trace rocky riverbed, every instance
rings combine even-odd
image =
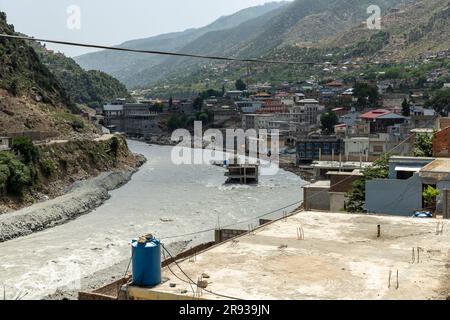
[[[110,196],[108,192],[120,187],[129,181],[137,169],[131,168],[127,170],[106,172],[94,178],[82,181],[75,182],[64,195],[11,213],[0,215],[0,242],[10,240],[22,236],[28,235],[34,232],[43,230],[69,221],[79,216],[87,213],[103,204]]]

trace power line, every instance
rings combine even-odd
[[[224,228],[229,227],[241,224],[258,219],[277,212],[281,210],[286,209],[295,205],[303,203],[303,201],[297,201],[297,202],[287,205],[281,208],[276,209],[258,216],[254,217],[244,220],[228,224],[220,227]],[[160,240],[164,240],[177,238],[191,236],[208,232],[214,231],[217,229],[215,228],[211,228],[207,229],[179,235],[173,236],[164,237]]]
[[[321,61],[300,61],[278,60],[274,60],[250,58],[237,58],[220,56],[216,56],[186,53],[154,50],[144,50],[121,47],[109,46],[94,44],[83,43],[39,38],[15,35],[4,34],[0,34],[0,38],[14,39],[21,40],[39,42],[43,42],[63,45],[108,50],[149,54],[191,58],[238,62],[249,63],[274,64],[295,65],[308,65],[312,66],[320,64],[324,64],[336,66],[339,65],[379,65],[380,63],[373,62],[355,63],[341,63]],[[387,62],[382,64],[388,64]]]
[[[177,278],[183,282],[196,285],[198,288],[198,284],[193,281],[189,276],[181,267],[176,260],[171,254],[165,247],[163,243],[162,246],[163,250],[167,252],[170,257],[182,273],[189,281],[184,280],[179,277],[169,268],[170,272]],[[217,293],[213,291],[209,290],[205,288],[201,288],[202,290],[215,295],[218,296],[229,299],[236,300],[243,300],[243,299],[235,297]]]
[[[107,46],[101,45],[64,41],[38,38],[14,35],[0,34],[0,37],[5,38],[39,42],[43,42],[63,45],[83,47],[88,48],[92,48],[118,51],[150,54],[174,56],[195,58],[216,60],[240,62],[251,63],[279,64],[298,65],[313,65],[317,64],[316,62],[288,61],[271,60],[261,59],[248,59],[217,56],[204,55],[184,53],[164,51],[148,50],[143,50],[128,48]]]

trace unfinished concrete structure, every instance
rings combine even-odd
[[[439,215],[443,215],[444,200],[442,196],[445,189],[450,189],[450,159],[446,158],[425,158],[403,157],[392,157],[390,160],[390,171],[388,179],[374,179],[366,182],[366,197],[365,208],[370,213],[381,213],[397,215],[411,216],[415,211],[424,209],[434,211]],[[427,208],[422,193],[428,185],[438,189],[440,193],[436,200],[436,206],[432,208]]]
[[[153,288],[142,288],[126,285],[122,287],[122,292],[126,293],[127,298],[139,300],[246,299],[262,300],[273,299],[446,299],[450,292],[449,256],[450,244],[450,234],[442,224],[443,220],[406,218],[402,217],[357,215],[317,212],[299,212],[291,216],[262,226],[258,229],[227,241],[180,260],[163,268],[163,283]]]
[[[228,171],[224,175],[228,177],[227,183],[238,183],[243,184],[258,183],[259,175],[259,165],[255,164],[240,164],[236,163],[234,164],[230,164],[226,167]]]

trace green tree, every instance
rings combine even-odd
[[[203,107],[203,103],[204,99],[199,95],[199,96],[195,98],[193,102],[193,106],[194,110],[196,110],[200,111]]]
[[[198,120],[202,122],[204,124],[208,123],[209,118],[207,113],[202,113],[198,116]]]
[[[406,117],[409,117],[410,115],[410,105],[407,100],[406,98],[405,98],[402,104],[402,115]]]
[[[0,164],[0,195],[3,195],[6,191],[6,184],[10,175],[10,171],[8,165],[4,164]]]
[[[362,170],[363,176],[357,180],[353,183],[351,191],[346,195],[347,201],[346,208],[348,212],[353,213],[357,213],[364,212],[365,199],[366,191],[366,182],[375,179],[384,179],[388,177],[389,173],[389,162],[390,154],[383,154],[379,159],[372,164],[373,165]]]
[[[242,91],[246,90],[247,86],[246,85],[242,79],[238,79],[235,83],[235,85],[236,89]]]
[[[334,127],[338,122],[338,118],[335,112],[331,111],[329,111],[322,114],[320,119],[321,123],[321,128],[324,133],[329,134],[333,133],[334,131]]]
[[[426,106],[434,108],[434,110],[443,116],[448,116],[450,109],[450,89],[442,89],[437,91],[434,95],[431,100],[427,101]]]
[[[180,126],[180,122],[179,118],[176,114],[172,114],[167,123],[167,127],[172,131],[178,129]]]
[[[14,155],[10,153],[4,152],[0,152],[0,188],[2,192],[6,190],[7,193],[14,195],[21,196],[25,188],[32,185],[33,181],[33,173],[29,166],[16,159]]]
[[[27,137],[17,137],[12,140],[11,149],[22,156],[24,158],[24,162],[28,164],[29,163],[36,162],[38,158],[38,151],[36,147],[34,145],[31,138]]]
[[[419,157],[432,157],[433,155],[433,144],[434,134],[424,133],[420,133],[422,134],[418,134],[415,144],[414,149],[414,156]]]
[[[423,192],[422,195],[424,202],[425,208],[423,209],[429,210],[433,210],[433,212],[436,208],[436,199],[439,195],[440,194],[439,190],[430,185],[428,185]]]
[[[168,103],[169,105],[169,110],[172,111],[173,107],[173,100],[172,95],[169,99]]]
[[[357,98],[357,106],[360,110],[366,108],[373,108],[378,107],[379,96],[377,87],[371,86],[365,83],[357,83],[354,87],[354,97]]]

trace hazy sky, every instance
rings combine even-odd
[[[147,37],[169,32],[180,31],[193,27],[200,27],[208,24],[221,16],[231,14],[247,7],[263,4],[275,0],[0,0],[0,10],[6,12],[8,17],[8,22],[14,24],[17,31],[36,37],[77,42],[95,43],[107,45],[116,45],[128,40]],[[75,56],[86,52],[86,49],[74,47],[60,46],[48,44],[47,47],[61,51],[70,56]],[[75,11],[69,11],[74,9],[70,6],[75,6]],[[79,16],[76,12],[79,7]]]

